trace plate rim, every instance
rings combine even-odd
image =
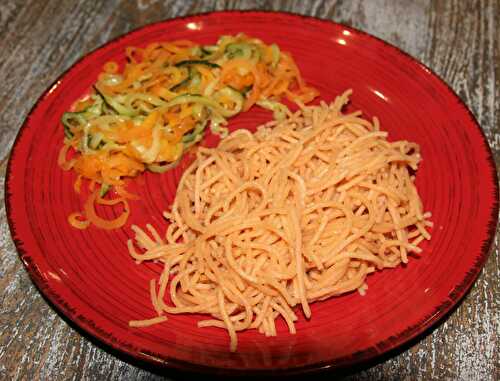
[[[109,40],[84,54],[61,73],[57,77],[38,98],[26,116],[16,135],[9,154],[4,185],[4,200],[9,230],[19,258],[31,280],[42,296],[57,312],[65,320],[69,320],[74,329],[75,325],[79,333],[95,344],[95,341],[118,352],[114,355],[124,355],[141,362],[155,366],[215,374],[244,374],[248,375],[277,374],[303,374],[328,369],[345,368],[356,364],[365,363],[388,354],[401,347],[434,328],[447,317],[454,307],[458,306],[479,276],[493,248],[499,216],[499,182],[497,168],[491,147],[482,128],[471,110],[444,79],[428,66],[400,48],[378,37],[351,26],[329,19],[286,11],[250,10],[219,10],[174,17],[145,24]],[[487,229],[487,239],[482,243],[479,255],[474,258],[474,264],[464,277],[450,292],[448,298],[434,307],[432,313],[424,317],[416,324],[366,349],[341,357],[292,368],[265,369],[257,368],[224,368],[198,364],[170,357],[159,359],[128,349],[104,336],[86,322],[71,318],[67,306],[54,294],[52,289],[44,282],[37,266],[32,264],[28,252],[24,249],[22,237],[17,233],[13,214],[12,191],[11,186],[12,168],[15,164],[15,153],[32,116],[50,94],[52,89],[60,83],[78,65],[96,52],[129,36],[159,25],[182,20],[194,20],[213,16],[238,15],[280,16],[324,25],[336,25],[381,44],[404,57],[443,85],[448,96],[452,97],[467,116],[468,124],[473,124],[481,136],[485,149],[486,157],[492,177],[495,199],[491,207]]]

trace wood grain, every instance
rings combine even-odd
[[[112,38],[148,23],[178,16],[222,9],[257,9],[280,10],[310,15],[348,24],[379,37],[399,47],[432,68],[459,94],[477,118],[490,142],[498,168],[500,156],[500,0],[463,1],[452,0],[298,1],[160,1],[154,0],[64,1],[8,0],[0,3],[0,84],[0,185],[3,189],[7,159],[11,147],[23,120],[38,97],[60,74],[84,54]],[[186,375],[170,372],[165,376],[128,363],[107,352],[84,337],[53,311],[33,285],[19,260],[8,230],[2,192],[0,208],[0,284],[1,296],[0,319],[0,379],[17,379],[70,380],[75,379],[150,380],[190,378]],[[410,345],[362,369],[355,369],[336,375],[349,380],[410,380],[417,379],[474,380],[496,380],[500,378],[498,347],[500,269],[497,237],[493,251],[480,277],[461,305],[438,327]],[[330,379],[334,375],[325,374],[324,379]]]

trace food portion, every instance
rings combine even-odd
[[[172,208],[163,214],[170,223],[163,235],[149,224],[144,230],[134,225],[135,239],[128,242],[130,254],[137,262],[160,261],[164,266],[161,277],[150,282],[150,296],[157,316],[144,320],[131,321],[130,326],[146,326],[167,320],[167,314],[204,313],[211,317],[198,323],[198,327],[219,327],[229,331],[231,352],[237,349],[237,332],[254,329],[267,336],[276,336],[276,318],[284,319],[291,334],[295,332],[295,323],[299,310],[308,319],[311,315],[310,303],[357,290],[363,295],[367,289],[366,279],[369,274],[408,262],[410,256],[422,252],[418,245],[425,239],[429,239],[430,213],[425,212],[414,182],[414,174],[421,159],[418,145],[407,141],[388,142],[386,132],[380,130],[378,120],[369,121],[361,117],[361,112],[343,114],[342,109],[349,101],[349,90],[328,105],[305,107],[281,121],[274,121],[261,126],[255,134],[245,130],[237,130],[221,141],[217,149],[198,148],[196,161],[183,173]]]
[[[146,48],[129,47],[126,51],[126,62],[123,66],[114,61],[106,63],[90,94],[80,99],[61,118],[65,134],[64,144],[59,155],[59,165],[66,170],[74,170],[78,176],[75,188],[78,192],[83,178],[100,185],[91,195],[98,203],[111,187],[118,191],[120,201],[126,203],[128,198],[124,189],[126,179],[133,178],[147,170],[154,172],[164,172],[176,164],[188,148],[201,140],[207,127],[223,137],[228,134],[227,123],[228,119],[257,105],[272,110],[278,119],[285,115],[287,108],[281,101],[287,99],[292,102],[307,103],[319,95],[316,90],[306,85],[291,55],[283,51],[275,44],[267,45],[258,39],[239,34],[235,36],[222,36],[215,45],[201,45],[188,41],[158,42],[150,44]],[[84,210],[83,214],[70,215],[70,222],[74,227],[84,228],[94,222]],[[122,225],[113,223],[111,229]]]

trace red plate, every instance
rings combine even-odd
[[[33,281],[56,308],[88,333],[113,348],[154,364],[201,370],[229,369],[235,371],[277,371],[298,372],[324,367],[348,366],[375,357],[412,339],[442,318],[463,296],[477,277],[488,256],[498,218],[498,184],[494,162],[485,137],[471,113],[449,87],[427,68],[393,46],[352,28],[316,19],[280,13],[246,12],[217,12],[154,24],[120,37],[86,56],[65,73],[38,101],[21,129],[14,146],[7,173],[6,198],[10,228],[20,256]],[[363,109],[367,116],[377,115],[391,140],[404,139],[416,142],[421,146],[423,158],[417,177],[417,185],[425,206],[433,215],[432,241],[422,245],[423,254],[403,268],[383,271],[368,278],[369,289],[365,297],[354,293],[312,305],[312,320],[299,319],[296,335],[289,335],[283,322],[278,322],[278,337],[268,339],[253,330],[239,334],[238,353],[230,354],[228,350],[229,339],[226,331],[215,328],[196,328],[200,316],[171,316],[166,324],[143,329],[128,328],[128,320],[155,316],[149,298],[148,281],[160,273],[159,264],[136,265],[127,252],[126,239],[132,236],[129,224],[120,230],[111,232],[90,228],[83,232],[70,227],[67,222],[68,213],[82,209],[83,201],[73,190],[74,174],[61,171],[57,165],[57,156],[63,137],[63,129],[59,122],[61,115],[95,80],[103,64],[110,59],[123,59],[125,46],[140,46],[159,40],[188,39],[202,43],[214,43],[220,35],[244,32],[292,52],[306,80],[320,90],[322,99],[328,100],[348,88],[353,88],[352,109]],[[143,198],[131,204],[132,215],[128,223],[144,224],[151,221],[158,227],[166,226],[160,214],[173,200],[182,167],[162,175],[148,174],[131,185]],[[252,127],[271,118],[270,113],[254,108],[230,122],[233,128]]]

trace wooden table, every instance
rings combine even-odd
[[[149,23],[178,16],[222,9],[254,9],[281,10],[316,16],[344,23],[377,36],[397,46],[431,67],[458,93],[475,115],[486,134],[499,166],[500,159],[500,0],[468,1],[457,0],[293,1],[169,1],[145,0],[73,1],[3,0],[0,4],[0,183],[4,183],[6,166],[11,146],[24,118],[38,97],[58,76],[81,56],[112,38]],[[72,328],[50,307],[32,284],[18,257],[8,229],[2,191],[0,207],[0,379],[36,379],[57,380],[80,379],[165,379],[160,375],[122,361],[82,336]],[[444,322],[424,337],[362,369],[354,369],[342,375],[348,379],[377,380],[407,379],[494,380],[500,378],[498,349],[499,311],[499,259],[498,232],[495,247],[477,282],[465,299]],[[184,374],[167,372],[167,379],[190,378]]]

